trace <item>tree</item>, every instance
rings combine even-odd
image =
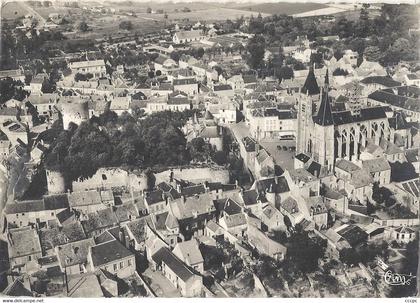
[[[219,165],[223,165],[227,163],[227,156],[225,152],[223,151],[216,151],[212,157],[215,163]]]
[[[295,264],[298,270],[304,273],[309,273],[315,271],[318,267],[318,260],[324,256],[327,244],[325,240],[318,237],[310,238],[306,232],[299,232],[292,235],[289,240],[287,253],[286,258]]]
[[[347,70],[344,70],[340,68],[338,68],[333,71],[333,76],[347,76],[348,74]]]
[[[152,13],[152,10],[149,6],[146,10],[147,13],[150,14]]]
[[[254,35],[249,41],[247,45],[247,51],[248,51],[250,55],[248,59],[248,63],[253,69],[257,69],[262,67],[265,51],[265,40],[263,36],[261,35]]]
[[[122,21],[121,23],[120,21],[119,28],[121,29],[130,31],[128,30],[131,30],[133,27],[132,22],[130,21]]]
[[[341,250],[340,253],[339,260],[348,265],[357,265],[361,260],[360,254],[353,248],[345,248]]]
[[[288,66],[282,66],[278,72],[278,75],[279,79],[290,79],[294,77],[293,69]]]
[[[78,29],[83,32],[85,32],[89,30],[88,24],[84,21],[80,22]]]
[[[363,53],[366,60],[371,61],[378,62],[382,56],[382,52],[380,51],[379,47],[375,46],[367,46],[364,51]]]

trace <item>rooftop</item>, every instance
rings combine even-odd
[[[134,256],[134,254],[127,249],[123,244],[116,240],[105,242],[91,247],[91,252],[93,265],[96,267],[109,263],[114,262],[127,257]]]
[[[189,280],[190,278],[194,276],[194,274],[187,268],[185,264],[176,257],[170,250],[165,247],[161,247],[152,257],[152,259],[158,264],[165,263],[179,278],[185,282]]]

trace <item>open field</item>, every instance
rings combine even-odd
[[[2,5],[1,10],[1,14],[0,12],[1,19],[14,19],[22,17],[26,16],[25,15],[30,13],[30,11],[25,8],[21,3],[17,2],[9,2]]]
[[[188,19],[191,21],[201,21],[199,20],[211,21],[233,19],[233,20],[242,16],[246,17],[250,17],[252,15],[256,16],[255,12],[246,11],[242,10],[228,8],[224,8],[220,7],[221,8],[215,8],[200,10],[184,13],[185,12],[178,13],[168,14],[168,19],[174,20],[179,19]],[[262,14],[263,17],[270,15],[268,14]]]
[[[270,14],[284,14],[291,15],[321,9],[328,7],[328,6],[324,4],[314,3],[290,3],[284,2],[282,3],[273,3],[251,4],[244,6],[243,5],[236,7],[237,9],[254,12]]]

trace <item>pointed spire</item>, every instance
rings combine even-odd
[[[314,118],[314,122],[319,125],[326,126],[332,125],[334,124],[331,105],[330,100],[328,93],[329,86],[328,69],[327,69],[324,86],[321,93],[321,100],[319,110],[317,114]]]
[[[325,78],[324,85],[326,91],[328,91],[329,87],[329,72],[327,67]]]
[[[314,72],[314,68],[315,67],[311,66],[307,77],[301,91],[302,93],[310,95],[316,95],[320,93],[320,90],[318,85],[316,79]]]

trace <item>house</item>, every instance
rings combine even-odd
[[[159,55],[154,61],[154,66],[155,72],[159,71],[163,74],[167,74],[169,72],[178,68],[178,66],[176,62],[172,59],[168,57],[161,55]]]
[[[126,225],[129,222],[139,217],[139,213],[138,210],[132,201],[125,203],[114,207],[114,212],[118,222],[122,226]]]
[[[50,222],[57,221],[56,215],[70,206],[66,194],[60,194],[58,195],[46,195],[40,200],[16,201],[13,203],[7,203],[4,210],[7,223],[10,226],[21,227],[33,224]]]
[[[167,243],[172,247],[176,245],[180,236],[179,231],[179,225],[178,221],[170,211],[165,212],[157,214],[153,217],[155,220],[155,225],[156,231],[162,238]]]
[[[290,196],[281,202],[280,207],[280,211],[286,218],[287,216],[287,220],[285,220],[285,224],[288,226],[289,225],[294,226],[299,223],[304,219],[304,215],[302,211],[299,207],[298,202],[292,197]]]
[[[93,238],[89,238],[78,241],[62,245],[55,247],[55,251],[58,258],[59,264],[61,271],[66,273],[69,276],[78,274],[82,274],[90,271],[91,267],[88,258],[90,247],[95,245]]]
[[[287,251],[287,247],[269,238],[266,234],[256,227],[250,224],[247,231],[248,239],[248,243],[261,254],[266,255],[277,260],[282,260],[285,258]]]
[[[204,260],[201,253],[199,249],[199,243],[196,239],[192,239],[187,241],[177,243],[172,251],[174,255],[187,265],[195,270],[200,273],[203,273],[204,269]]]
[[[262,148],[260,150],[259,145],[257,145],[257,149],[255,159],[254,178],[259,179],[264,177],[268,177],[272,176],[275,172],[275,163],[273,158],[266,150]]]
[[[72,73],[77,74],[75,73],[87,74],[91,74],[96,78],[106,77],[106,66],[104,60],[93,60],[91,61],[78,61],[69,63],[69,67],[72,71]]]
[[[7,78],[11,78],[16,81],[20,81],[24,84],[25,76],[23,69],[16,69],[14,70],[1,70],[0,73],[0,80],[6,79]]]
[[[11,283],[2,291],[2,295],[9,297],[33,297],[34,295],[31,290],[27,288],[21,280],[22,279],[16,279]]]
[[[221,237],[223,238],[224,230],[215,220],[211,220],[207,222],[205,229],[204,235],[215,239]]]
[[[203,286],[202,277],[193,273],[190,269],[166,247],[161,247],[152,257],[155,268],[160,270],[170,282],[174,287],[178,289],[183,297],[197,297],[202,295],[202,290]]]
[[[250,134],[255,138],[273,138],[292,137],[296,136],[297,120],[297,116],[295,111],[291,109],[289,110],[279,110],[275,108],[259,108],[251,111],[248,117],[249,124],[250,128]]]
[[[119,293],[118,290],[118,278],[114,275],[105,270],[101,269],[97,272],[97,275],[101,288],[103,292],[106,297],[117,297]]]
[[[87,274],[71,276],[68,279],[68,285],[69,291],[66,295],[71,298],[100,298],[104,297],[104,294],[98,279],[95,274],[91,273]]]
[[[148,234],[148,228],[147,224],[148,220],[145,218],[141,218],[131,221],[125,226],[125,230],[129,239],[129,246],[134,250],[143,252],[145,249],[145,242],[147,238]]]
[[[89,213],[105,209],[108,207],[102,203],[102,200],[100,192],[96,190],[90,190],[88,191],[81,191],[73,192],[68,195],[69,206],[74,209],[83,213]]]
[[[251,188],[256,190],[261,196],[264,195],[267,202],[277,207],[280,201],[284,201],[290,194],[290,188],[287,180],[285,176],[276,176],[274,177],[261,179],[255,181]]]
[[[37,264],[38,258],[42,257],[42,252],[40,242],[36,230],[30,227],[21,227],[23,228],[11,229],[7,232],[8,249],[8,253],[10,268],[13,271],[24,272],[28,272],[31,268],[35,269]]]
[[[188,95],[194,95],[198,93],[198,84],[195,78],[184,78],[180,79],[174,79],[173,82],[174,90],[186,93]]]
[[[74,222],[64,225],[61,227],[43,228],[39,230],[39,235],[42,251],[44,255],[48,255],[55,254],[54,248],[68,243],[76,242],[87,238],[82,227],[81,223],[78,221],[74,221]]]
[[[420,87],[420,76],[416,74],[410,73],[411,74],[406,74],[403,81],[405,85],[410,86],[415,86]]]
[[[158,189],[150,192],[146,192],[145,197],[145,202],[147,207],[150,214],[157,214],[162,213],[167,211],[167,198],[162,190]]]
[[[272,205],[270,204],[266,204],[262,209],[261,213],[260,218],[265,227],[268,231],[281,230],[285,230],[286,226],[284,220],[284,215],[277,209]]]
[[[187,96],[185,92],[177,91],[173,91],[175,92],[168,94],[168,99],[166,103],[166,110],[175,111],[183,111],[191,109],[191,103]]]
[[[233,97],[235,93],[231,86],[227,84],[219,84],[213,86],[213,92],[217,95],[221,97],[229,97],[229,98]]]
[[[391,167],[388,161],[383,157],[380,158],[370,159],[362,161],[362,165],[371,175],[375,183],[376,182],[377,182],[381,185],[385,185],[390,183],[391,181]]]
[[[42,92],[41,90],[44,82],[49,78],[47,74],[45,73],[39,73],[34,77],[32,78],[30,83],[29,85],[29,89],[31,93],[31,95],[38,95],[42,94]]]
[[[127,95],[128,96],[121,96],[115,97],[111,100],[109,110],[113,111],[114,112],[119,116],[123,113],[126,112],[131,113],[131,97]]]
[[[390,241],[395,241],[399,243],[406,243],[404,244],[411,242],[415,240],[417,236],[417,232],[415,230],[410,227],[404,226],[400,226],[400,227],[385,229],[385,234],[386,238]]]
[[[180,232],[187,241],[193,234],[203,234],[204,229],[207,222],[215,217],[216,213],[216,209],[212,197],[210,193],[204,193],[204,194],[187,197],[184,196],[178,199],[168,202],[173,214],[178,220]]]
[[[116,226],[118,223],[117,217],[111,208],[106,208],[90,213],[86,214],[86,219],[82,221],[82,224],[85,232],[88,237],[98,236],[103,232],[109,228]]]
[[[368,95],[378,90],[387,89],[400,86],[402,84],[401,83],[392,79],[391,77],[387,76],[370,76],[361,80],[360,83],[363,87],[363,93],[364,95]]]
[[[243,211],[242,207],[237,203],[228,197],[227,199],[221,199],[221,207],[220,214],[219,225],[231,234],[237,237],[244,237],[247,227],[247,222],[246,215]]]
[[[173,42],[176,44],[184,44],[186,43],[199,41],[205,38],[205,36],[203,35],[201,30],[192,30],[190,31],[180,31],[175,33],[173,37]]]
[[[91,270],[94,271],[100,269],[104,270],[121,278],[127,278],[135,273],[136,269],[135,255],[130,251],[119,241],[114,239],[94,246],[91,245],[88,257],[91,265]]]

